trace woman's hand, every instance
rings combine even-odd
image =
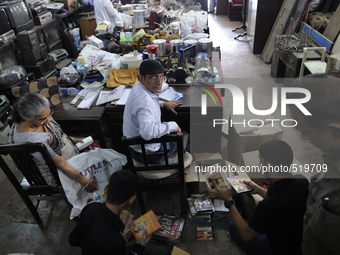
[[[95,177],[91,177],[93,178],[89,179],[87,183],[83,186],[85,190],[86,191],[90,193],[91,193],[97,190],[97,189],[94,183],[95,179]]]
[[[77,142],[83,143],[83,139],[78,139],[71,137],[70,137],[75,145],[76,144],[79,143]]]

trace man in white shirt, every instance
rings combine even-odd
[[[106,20],[107,21],[111,22],[112,28],[114,28],[116,23],[116,17],[118,13],[118,8],[119,10],[120,6],[118,3],[115,10],[112,3],[110,0],[95,0],[94,3],[94,8],[96,19],[96,24],[98,25],[104,21]]]
[[[174,121],[166,122],[161,122],[161,106],[165,107],[176,114],[174,108],[182,104],[182,101],[178,100],[160,103],[159,98],[164,78],[164,74],[167,70],[157,61],[153,60],[146,60],[141,63],[140,70],[139,82],[135,84],[129,96],[124,110],[123,121],[123,135],[128,138],[137,136],[141,136],[144,140],[149,140],[161,137],[172,132],[181,132],[181,128]],[[145,146],[147,152],[154,152],[163,150],[162,146],[159,142],[154,144],[149,144]],[[133,146],[132,155],[138,161],[143,162],[140,146]],[[175,143],[169,143],[167,147],[169,157],[178,149]],[[149,159],[149,163],[160,163],[164,162],[164,156],[155,156],[155,159]]]

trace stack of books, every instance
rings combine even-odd
[[[152,236],[152,240],[157,241],[159,241],[171,243],[177,243],[179,242],[181,238],[185,220],[177,215],[159,215],[155,214],[157,219],[160,224],[160,228],[156,231],[154,232]]]
[[[190,212],[189,216],[193,221],[204,222],[210,222],[212,217],[211,217],[213,212],[214,214],[215,209],[210,196],[207,194],[192,194],[190,198],[187,199],[189,204]]]
[[[230,219],[230,213],[229,209],[224,206],[224,201],[220,199],[214,199],[214,205],[215,211],[212,216],[212,220]]]

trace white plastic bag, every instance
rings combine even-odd
[[[107,52],[107,53],[104,57],[102,61],[105,62],[111,62],[111,64],[110,68],[116,69],[120,69],[120,61],[122,56],[118,55],[120,54],[111,53]]]
[[[69,66],[62,68],[60,72],[60,76],[62,76],[68,74],[72,74],[77,75],[78,73],[78,71],[70,64]]]
[[[120,18],[124,21],[124,26],[125,28],[133,25],[133,16],[132,16],[122,13]]]
[[[122,14],[123,13],[117,13],[115,16],[115,22],[117,23],[119,21],[123,21]]]
[[[184,37],[194,32],[196,23],[196,16],[195,12],[191,10],[187,13],[184,13],[181,18],[180,22],[181,26],[181,37]]]
[[[126,156],[111,149],[97,149],[82,153],[66,161],[82,175],[89,179],[95,176],[97,189],[98,190],[93,193],[86,192],[79,183],[69,178],[60,171],[58,171],[61,182],[68,200],[73,206],[70,217],[72,219],[80,214],[82,209],[89,203],[94,202],[103,202],[107,199],[104,190],[105,186],[109,183],[110,176],[116,171],[121,170],[123,165],[127,163]]]
[[[195,14],[196,21],[195,26],[195,32],[203,32],[203,31],[207,26],[208,17],[208,13],[205,11],[197,11]]]
[[[99,48],[93,45],[86,45],[79,55],[84,56],[87,65],[95,65],[101,63],[103,59],[107,52],[105,51],[100,50]]]
[[[103,61],[103,62],[95,66],[93,69],[97,69],[101,74],[104,78],[102,81],[102,82],[106,83],[110,77],[109,70],[109,69],[111,66],[111,62],[109,61]]]

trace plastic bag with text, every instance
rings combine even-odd
[[[85,153],[85,152],[78,155],[67,160],[68,163],[82,175],[89,179],[95,176],[97,189],[94,193],[89,193],[84,190],[79,183],[69,178],[60,171],[58,171],[61,182],[68,200],[73,206],[70,217],[72,219],[80,214],[82,210],[88,203],[95,202],[103,202],[107,199],[104,190],[105,186],[109,183],[110,176],[116,171],[121,170],[123,165],[127,163],[126,156],[111,149],[101,149],[99,148]]]
[[[79,55],[84,56],[86,63],[86,64],[94,66],[93,65],[100,64],[107,53],[108,52],[100,50],[99,48],[93,45],[86,45],[80,53]]]
[[[181,28],[181,37],[184,37],[194,32],[196,23],[196,15],[194,11],[189,11],[188,13],[184,13],[181,18],[180,22]]]

